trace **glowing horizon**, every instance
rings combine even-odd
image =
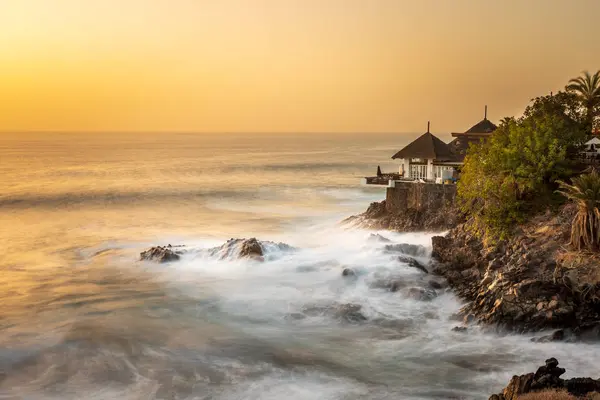
[[[245,0],[191,1],[144,0],[85,2],[74,0],[6,0],[0,4],[0,88],[0,131],[122,132],[421,132],[431,119],[433,132],[465,130],[483,117],[483,107],[487,104],[491,121],[520,112],[531,97],[562,89],[568,80],[584,70],[600,70],[600,44],[591,33],[600,11],[600,1],[582,0],[575,5],[559,0],[504,1],[440,0],[413,1],[391,0]]]

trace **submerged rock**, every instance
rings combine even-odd
[[[346,304],[335,304],[323,306],[308,306],[303,309],[303,314],[309,316],[315,316],[326,315],[345,322],[357,323],[366,321],[367,317],[361,312],[362,306],[357,304],[348,303]]]
[[[151,261],[155,262],[164,263],[176,261],[180,259],[180,251],[174,250],[173,246],[169,245],[165,247],[161,246],[156,246],[149,249],[145,251],[140,253],[140,260],[145,261]]]
[[[565,369],[558,367],[559,363],[556,358],[550,358],[545,361],[545,365],[539,367],[535,373],[530,373],[519,376],[515,375],[501,393],[492,395],[489,399],[512,400],[518,400],[521,395],[538,392],[551,389],[564,390],[575,396],[585,396],[589,393],[595,392],[600,390],[600,380],[596,380],[591,378],[574,378],[565,380],[560,377],[565,373]]]
[[[398,256],[397,260],[402,263],[406,264],[411,267],[418,269],[423,272],[427,274],[430,272],[425,268],[425,266],[415,259],[411,257],[405,256]]]
[[[437,297],[437,294],[435,290],[422,288],[412,287],[406,292],[406,296],[411,299],[421,301],[431,301]]]
[[[386,243],[390,243],[391,241],[391,240],[379,234],[370,234],[368,238],[368,241],[373,242]]]
[[[424,246],[404,243],[394,244],[384,246],[384,251],[388,253],[401,253],[409,256],[416,257],[422,257],[427,256],[428,250]]]
[[[375,289],[385,289],[391,292],[396,292],[401,289],[406,287],[408,284],[404,281],[400,279],[394,278],[383,278],[377,279],[369,282],[369,287]]]

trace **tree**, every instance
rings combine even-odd
[[[575,93],[578,97],[581,104],[585,111],[586,127],[589,133],[593,131],[595,119],[600,114],[600,70],[592,75],[587,71],[584,71],[582,76],[571,79],[566,87],[567,91]]]
[[[560,190],[557,191],[576,203],[578,209],[572,224],[570,244],[574,246],[579,250],[583,247],[593,250],[598,250],[600,243],[600,175],[594,170],[588,174],[581,175],[572,179],[572,184],[568,184],[562,181],[559,182]]]
[[[539,209],[540,203],[548,201],[555,189],[554,184],[555,180],[568,178],[571,173],[571,164],[568,154],[583,143],[585,136],[585,131],[576,119],[570,102],[571,96],[559,93],[555,96],[537,97],[527,108],[521,118],[505,118],[489,140],[469,148],[462,170],[461,178],[458,184],[458,202],[463,211],[472,217],[474,227],[485,236],[491,238],[504,238],[513,225],[523,220],[530,211]]]

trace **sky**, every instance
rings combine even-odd
[[[489,118],[495,121],[520,112],[531,98],[564,88],[567,81],[584,70],[600,70],[600,43],[597,23],[600,13],[599,0],[0,0],[0,132],[43,131],[103,132],[108,131],[279,132],[423,132],[431,119],[432,132],[464,131],[483,117],[484,104],[489,105]]]

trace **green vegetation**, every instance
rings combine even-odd
[[[581,76],[570,80],[566,88],[570,92],[576,94],[580,107],[584,108],[585,118],[586,130],[591,133],[596,125],[597,118],[600,114],[600,70],[593,75],[586,71]]]
[[[520,118],[505,118],[489,140],[469,148],[462,170],[461,178],[458,184],[458,199],[461,209],[472,219],[474,228],[487,239],[502,239],[507,236],[511,228],[544,205],[552,202],[557,180],[561,179],[566,180],[573,174],[573,165],[572,158],[586,138],[585,122],[577,96],[573,93],[562,92],[552,96],[535,98]]]
[[[600,175],[595,169],[590,173],[581,175],[572,179],[572,184],[568,184],[562,181],[558,182],[560,186],[559,192],[576,203],[578,208],[577,213],[573,221],[571,232],[571,244],[579,250],[583,247],[593,250],[597,250],[600,246],[600,211],[598,207],[600,206]]]

